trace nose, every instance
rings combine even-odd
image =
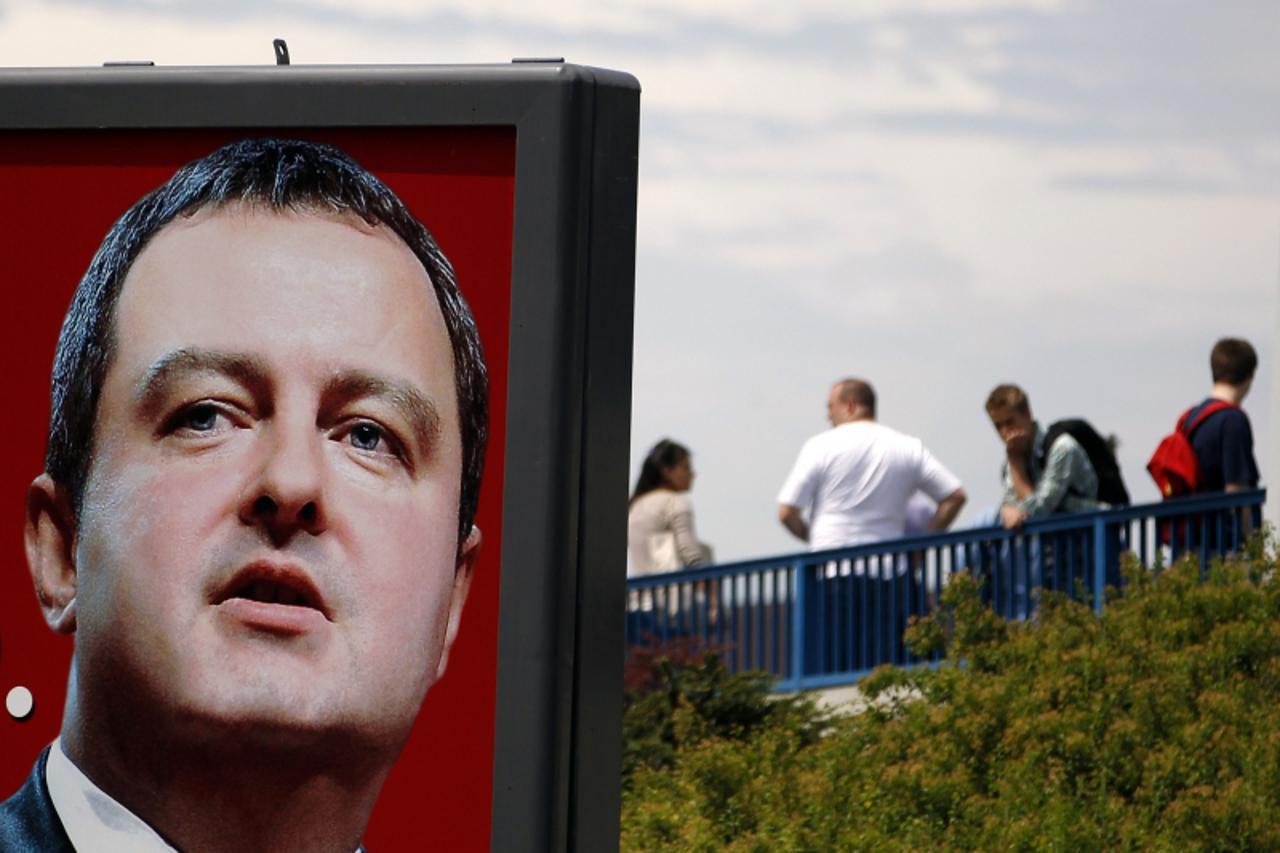
[[[247,525],[260,527],[269,534],[274,544],[280,545],[299,534],[319,535],[326,527],[325,476],[322,438],[314,427],[305,423],[291,425],[278,420],[270,426],[260,445],[258,465],[241,501],[239,518]]]

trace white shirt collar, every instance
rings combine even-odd
[[[178,852],[141,819],[96,786],[67,756],[58,737],[52,744],[46,766],[46,782],[53,806],[74,849],[96,853],[176,853]],[[354,853],[363,853],[364,848],[360,845]]]
[[[46,778],[50,798],[69,839],[76,850],[106,853],[175,853],[175,849],[166,842],[146,823],[95,785],[64,753],[60,737],[52,744],[46,766]]]

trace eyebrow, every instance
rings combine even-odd
[[[151,417],[163,406],[166,396],[174,385],[186,377],[202,374],[222,375],[242,384],[258,399],[267,399],[272,386],[269,370],[262,359],[248,354],[211,351],[198,348],[182,348],[166,354],[155,361],[137,384],[135,395],[139,412]],[[440,430],[440,415],[434,402],[411,384],[358,369],[340,370],[324,387],[321,402],[322,409],[337,402],[372,398],[384,400],[406,420],[415,440],[424,453],[434,446]]]
[[[425,453],[435,445],[440,429],[440,416],[435,403],[412,384],[392,379],[359,369],[341,370],[325,387],[321,405],[322,409],[331,403],[356,399],[381,399],[391,405],[406,421],[420,449]]]
[[[163,406],[166,396],[175,384],[187,377],[200,374],[215,374],[225,376],[238,382],[259,398],[264,397],[271,386],[269,372],[261,359],[247,354],[218,352],[194,348],[182,348],[165,354],[152,363],[135,388],[135,400],[139,410],[145,416],[150,416]]]

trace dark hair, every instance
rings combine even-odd
[[[1007,408],[1011,408],[1024,415],[1030,415],[1029,399],[1025,392],[1017,385],[1006,383],[997,386],[989,395],[986,402],[986,409],[989,414]]]
[[[1216,343],[1211,352],[1210,361],[1212,378],[1215,383],[1222,382],[1235,386],[1242,385],[1254,376],[1258,361],[1254,348],[1245,340],[1233,338],[1223,338]]]
[[[75,518],[79,517],[94,448],[94,426],[101,390],[115,351],[114,319],[121,289],[132,264],[154,235],[176,219],[233,204],[255,205],[274,211],[353,214],[372,226],[383,225],[400,237],[419,259],[430,279],[451,341],[462,451],[462,475],[459,505],[459,548],[470,531],[476,508],[487,439],[488,378],[474,317],[459,291],[451,265],[427,230],[387,186],[336,147],[313,142],[273,139],[246,139],[223,147],[182,167],[168,181],[136,202],[110,229],[80,282],[62,326],[53,369],[50,425],[45,466],[52,479],[67,488]]]
[[[864,380],[853,378],[847,378],[835,383],[838,389],[837,396],[841,403],[859,405],[867,409],[870,416],[874,418],[876,414],[876,394],[870,383]]]
[[[630,499],[631,503],[643,495],[665,485],[664,470],[678,465],[691,455],[689,450],[682,445],[668,439],[663,439],[652,448],[644,459],[636,485]]]

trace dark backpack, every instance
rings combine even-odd
[[[1178,419],[1174,432],[1163,438],[1147,464],[1147,468],[1164,499],[1195,493],[1199,484],[1199,464],[1190,440],[1193,433],[1210,415],[1227,408],[1236,408],[1233,404],[1218,399],[1201,406],[1189,409]],[[1197,408],[1201,409],[1194,420],[1188,423],[1189,417]]]
[[[1072,436],[1085,452],[1098,478],[1098,488],[1097,499],[1113,506],[1124,506],[1131,502],[1113,452],[1108,442],[1085,419],[1063,419],[1053,423],[1048,428],[1043,446],[1044,452],[1039,461],[1042,472],[1048,454],[1055,440],[1064,433]]]

